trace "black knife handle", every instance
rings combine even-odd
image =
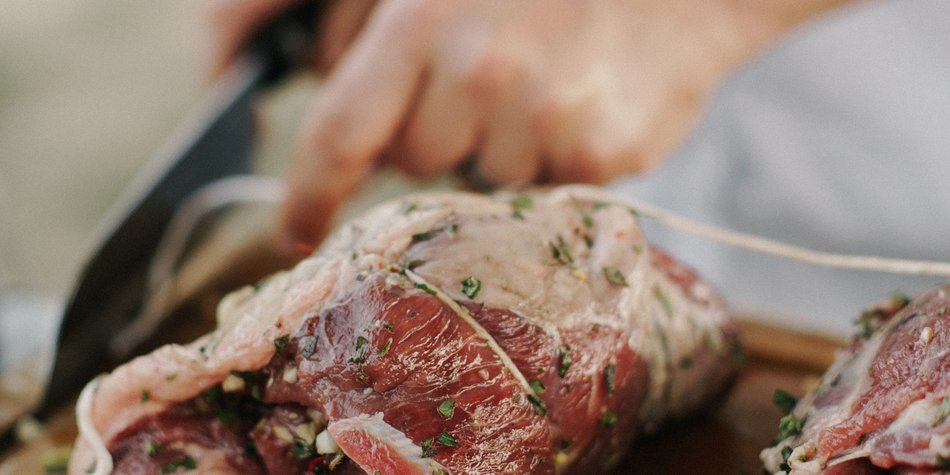
[[[318,16],[324,9],[325,0],[305,0],[278,15],[250,39],[245,49],[247,55],[264,63],[264,70],[259,85],[265,87],[275,84],[293,71],[306,64],[310,59],[315,39],[315,28]]]

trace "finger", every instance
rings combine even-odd
[[[288,243],[299,241],[314,243],[325,234],[337,208],[371,172],[376,157],[393,136],[411,103],[423,68],[424,50],[415,46],[412,12],[393,8],[401,5],[396,2],[383,3],[372,15],[364,32],[332,73],[312,108],[297,147],[297,152],[290,168],[288,195],[282,222],[282,233]]]
[[[559,137],[551,141],[552,146],[547,155],[546,179],[555,182],[576,182],[603,183],[628,172],[644,170],[649,165],[644,159],[642,145],[650,124],[646,116],[658,109],[651,104],[640,103],[633,107],[607,95],[598,95],[585,102],[586,106],[575,108],[561,121]]]
[[[412,175],[423,178],[432,178],[454,169],[473,148],[477,139],[477,107],[472,97],[459,91],[457,80],[444,73],[433,78],[425,88],[416,107],[394,143],[388,157],[390,162]]]
[[[373,8],[376,4],[376,0],[340,0],[331,3],[318,18],[316,27],[317,35],[317,46],[314,53],[313,63],[320,71],[328,71],[337,64],[360,32],[367,20]]]
[[[217,77],[233,61],[238,54],[250,35],[278,13],[298,2],[294,0],[210,0],[207,4],[208,11],[207,15],[211,22],[213,39],[213,75]]]
[[[483,143],[479,150],[479,157],[476,164],[478,174],[488,181],[500,185],[521,185],[531,183],[539,174],[541,167],[541,160],[538,137],[530,125],[525,103],[516,99],[524,96],[511,91],[506,96],[490,119]]]

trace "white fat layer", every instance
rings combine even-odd
[[[417,467],[420,473],[429,474],[450,474],[451,472],[445,467],[431,458],[422,457],[423,451],[421,447],[415,444],[402,432],[385,422],[381,412],[371,416],[363,414],[355,417],[337,420],[330,423],[327,429],[328,433],[339,439],[341,435],[347,432],[358,432],[372,440],[375,445],[388,447],[401,455],[404,460]],[[344,452],[359,465],[367,473],[373,473],[380,468],[375,467],[364,461],[361,463],[361,454],[346,453],[347,447],[341,447]]]

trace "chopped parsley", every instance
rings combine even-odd
[[[571,448],[573,444],[573,440],[569,439],[562,439],[560,443],[560,449],[563,450],[567,450]]]
[[[542,382],[539,380],[533,380],[529,382],[529,384],[534,393],[539,395],[543,393],[544,393],[545,389],[546,389]]]
[[[606,279],[611,283],[620,286],[626,287],[628,284],[623,273],[619,269],[611,267],[603,267],[603,272]]]
[[[532,405],[536,414],[540,416],[546,415],[548,410],[545,403],[537,396],[532,394],[527,396],[529,401]]]
[[[429,240],[433,238],[437,234],[441,231],[441,227],[437,229],[432,229],[424,232],[412,234],[411,238],[413,242],[420,242]]]
[[[317,337],[312,335],[302,337],[300,340],[301,348],[301,354],[305,359],[313,355],[316,349]]]
[[[571,350],[570,346],[566,344],[562,344],[559,348],[559,362],[558,373],[559,377],[563,378],[566,374],[572,363],[572,359]]]
[[[60,447],[46,451],[42,457],[42,466],[44,473],[51,474],[67,473],[69,460],[71,455],[71,448],[67,446],[68,447]]]
[[[472,276],[470,276],[461,282],[461,292],[471,299],[473,299],[477,296],[480,291],[481,287],[481,282],[477,279]]]
[[[380,350],[379,349],[378,355],[380,358],[384,357],[388,353],[391,348],[393,341],[392,337],[391,339],[390,337],[384,347]]]
[[[394,328],[392,322],[388,321],[386,321],[384,325],[384,329],[389,332],[392,333]]]
[[[453,416],[454,412],[455,405],[455,401],[452,399],[446,399],[437,406],[437,410],[444,418],[449,419]]]
[[[283,335],[273,340],[276,352],[279,354],[285,351],[289,343],[290,335]]]
[[[356,348],[354,356],[350,357],[349,361],[357,364],[361,364],[365,362],[368,355],[368,340],[362,336],[358,336],[356,342]]]
[[[148,402],[150,399],[150,392],[147,390],[142,390],[141,395],[141,402]]]
[[[433,446],[435,439],[433,438],[429,438],[422,441],[421,445],[422,451],[422,458],[430,458],[434,456],[436,451]]]
[[[186,455],[181,461],[173,462],[161,467],[160,473],[164,474],[176,472],[180,469],[192,470],[196,468],[197,465],[195,460],[190,456]]]
[[[598,211],[605,208],[609,206],[609,204],[605,202],[599,201],[597,201],[592,204],[592,210],[594,211]]]
[[[788,464],[788,460],[791,455],[793,451],[792,447],[787,446],[783,448],[781,453],[782,457],[782,462],[779,466],[779,470],[787,472],[791,472],[791,468]]]
[[[786,414],[790,414],[797,404],[797,398],[781,388],[777,388],[774,393],[772,400],[773,404]]]
[[[607,411],[600,417],[599,422],[602,427],[609,428],[615,426],[618,421],[618,418],[615,413],[611,411]]]
[[[414,287],[432,295],[437,295],[435,290],[434,290],[427,285],[423,283],[416,283],[415,282]]]
[[[682,369],[688,369],[692,367],[694,362],[692,358],[688,356],[683,356],[679,361],[679,367]]]
[[[674,313],[672,305],[668,298],[658,286],[654,286],[653,291],[655,298],[659,301],[665,314],[668,318],[672,318]]]
[[[779,425],[780,439],[784,439],[801,433],[804,425],[804,420],[798,418],[792,414],[788,414],[781,418]]]
[[[317,456],[316,447],[311,443],[309,444],[301,439],[294,438],[293,450],[295,457],[299,460],[308,460],[313,458]]]
[[[441,444],[448,447],[453,447],[457,446],[459,442],[450,434],[444,431],[438,435],[437,441]]]
[[[147,440],[143,445],[143,450],[146,454],[150,456],[154,456],[161,452],[163,449],[162,445],[152,440]]]
[[[510,201],[510,205],[512,206],[513,210],[512,217],[520,220],[524,220],[525,218],[522,211],[526,209],[530,209],[533,205],[533,201],[529,196],[525,195],[520,195]]]
[[[566,265],[571,265],[575,262],[566,243],[562,235],[557,235],[557,241],[549,241],[548,243],[549,249],[554,259],[561,264]]]
[[[614,393],[616,381],[616,365],[612,363],[606,366],[603,372],[604,380],[606,388],[608,395],[612,395]]]

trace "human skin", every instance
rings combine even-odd
[[[705,102],[724,78],[798,24],[851,0],[332,0],[317,21],[317,37],[313,55],[314,70],[327,75],[304,120],[288,175],[289,193],[282,219],[282,244],[288,250],[298,243],[316,244],[327,231],[336,210],[383,163],[393,164],[415,177],[432,178],[456,169],[472,156],[478,175],[495,184],[522,184],[534,182],[604,182],[621,174],[646,171],[658,164],[689,132]],[[296,1],[290,0],[211,0],[209,4],[216,46],[215,63],[219,71],[232,60],[251,31]]]

